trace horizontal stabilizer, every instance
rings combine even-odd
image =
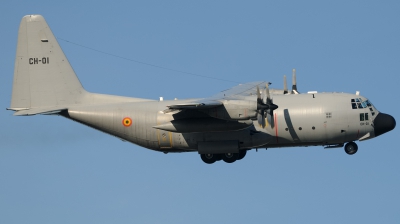
[[[64,107],[48,107],[46,108],[37,108],[20,110],[16,111],[13,115],[16,116],[26,116],[37,115],[39,114],[44,115],[57,114],[64,110],[68,109]],[[12,108],[9,110],[13,110]]]

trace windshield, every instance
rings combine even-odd
[[[373,117],[375,114],[375,110],[376,110],[372,103],[368,100],[363,100],[360,98],[354,98],[356,99],[351,99],[352,110],[353,109],[360,109],[369,108]]]

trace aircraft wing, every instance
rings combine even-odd
[[[256,81],[258,82],[253,82],[242,84],[240,84],[229,89],[223,91],[207,99],[215,100],[219,99],[223,100],[224,99],[229,100],[238,99],[242,99],[247,96],[257,96],[257,85],[261,90],[265,87],[268,82],[262,81]]]
[[[170,109],[175,109],[179,110],[188,109],[207,109],[223,105],[223,103],[219,101],[215,100],[209,100],[206,99],[202,100],[198,100],[188,103],[182,104],[178,104],[166,106]]]
[[[213,96],[199,100],[195,100],[195,101],[183,104],[179,104],[171,105],[167,106],[169,110],[179,110],[192,109],[196,110],[213,108],[223,105],[223,100],[238,100],[248,96],[257,96],[257,86],[262,89],[268,82],[258,81],[260,82],[254,82],[242,84],[223,91]]]

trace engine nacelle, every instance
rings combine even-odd
[[[257,103],[256,101],[246,100],[225,100],[222,106],[217,107],[205,110],[200,110],[204,113],[205,113],[210,116],[215,118],[227,120],[248,120],[255,119],[257,115]]]

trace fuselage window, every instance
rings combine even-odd
[[[366,121],[369,120],[368,115],[368,113],[365,113],[365,119]]]
[[[364,121],[364,113],[360,113],[360,121]]]

